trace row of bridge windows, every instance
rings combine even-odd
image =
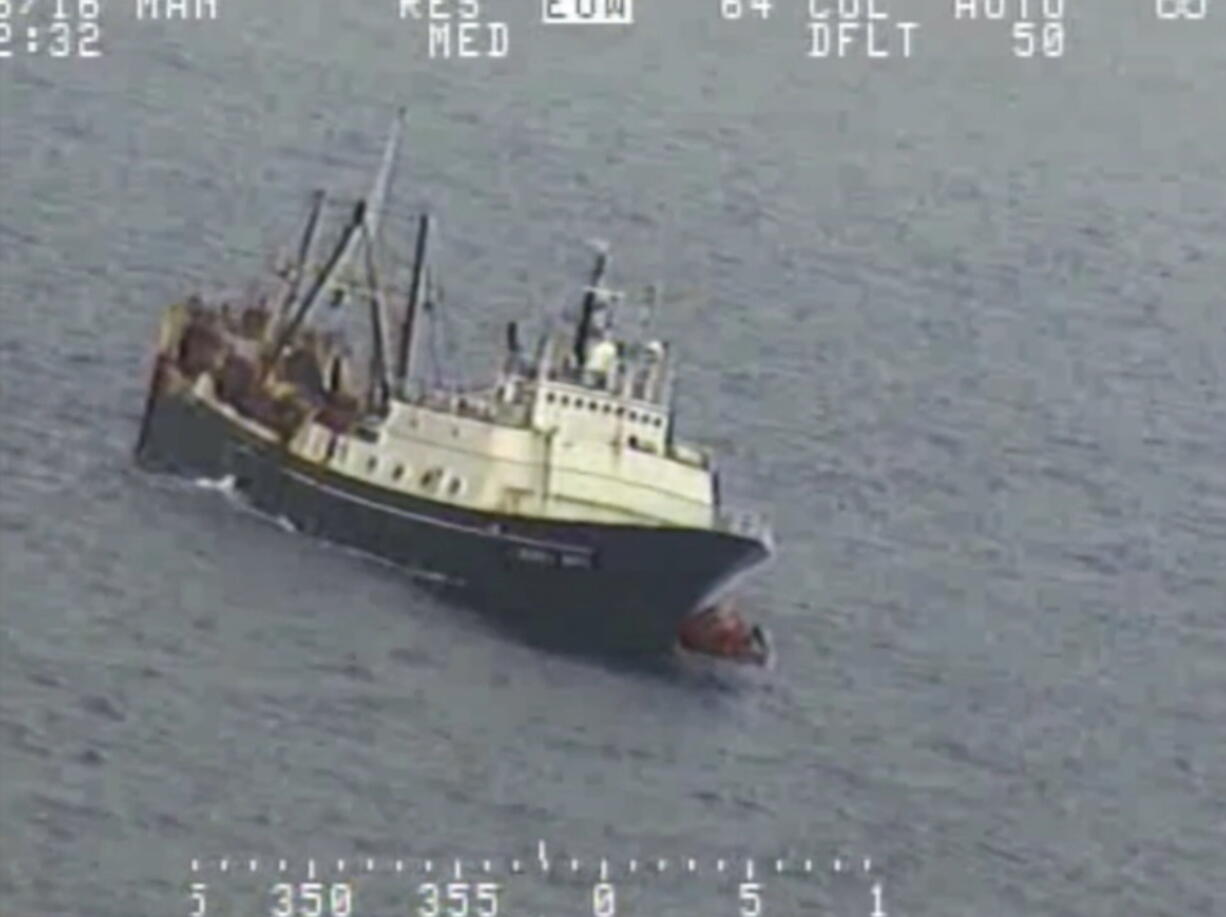
[[[632,409],[628,411],[624,406],[614,406],[609,402],[604,402],[565,395],[556,395],[552,392],[547,392],[545,398],[546,402],[552,404],[556,402],[562,407],[573,407],[579,409],[586,409],[594,413],[601,412],[619,417],[625,416],[630,422],[659,427],[663,426],[663,418],[636,411]]]

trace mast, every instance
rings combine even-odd
[[[398,155],[401,134],[405,118],[405,110],[401,108],[394,119],[385,146],[380,166],[366,200],[366,231],[370,245],[377,238],[379,226],[384,212],[388,190],[390,186]],[[357,240],[355,237],[346,247],[336,271],[337,278],[343,277],[352,270],[354,259],[356,255]],[[337,287],[335,305],[339,305],[345,294],[344,287]]]
[[[372,341],[370,376],[367,402],[368,410],[382,411],[386,407],[390,391],[386,367],[383,310],[383,303],[375,267],[372,240],[367,225],[363,223],[365,262],[368,282],[370,287],[369,299]]]
[[[286,345],[306,316],[321,290],[329,283],[338,264],[362,225],[365,217],[365,201],[358,201],[354,209],[353,216],[343,232],[337,245],[320,275],[318,275],[290,321],[282,328],[278,335],[262,373],[261,378],[275,365]]]
[[[422,214],[419,219],[409,296],[398,342],[395,382],[398,391],[404,396],[410,371],[417,315],[421,303],[422,283],[430,221],[428,214]]]
[[[597,291],[607,266],[608,258],[607,252],[601,250],[597,256],[586,293],[583,302],[582,311],[577,329],[573,350],[578,370],[581,372],[585,363],[588,342],[591,332],[592,317],[596,301]]]
[[[325,193],[322,189],[313,192],[308,220],[301,239],[288,288],[278,309],[278,319],[283,321],[297,296],[310,252],[324,201]]]

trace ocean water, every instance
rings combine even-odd
[[[633,29],[542,29],[533,4],[485,4],[511,24],[512,55],[501,61],[426,61],[420,27],[397,23],[393,3],[223,3],[218,22],[136,24],[127,6],[103,4],[103,58],[62,61],[16,49],[0,68],[0,907],[5,917],[191,915],[190,882],[203,882],[209,914],[278,914],[275,881],[352,882],[355,915],[417,914],[433,876],[484,882],[483,858],[501,887],[500,915],[589,915],[603,857],[623,915],[752,914],[743,884],[751,858],[765,914],[865,917],[877,909],[894,916],[1214,915],[1226,912],[1226,134],[1226,7],[1198,23],[1156,24],[1149,3],[1070,2],[1066,57],[1041,61],[1010,58],[1007,25],[952,23],[945,3],[922,11],[912,60],[806,60],[802,3],[781,4],[770,22],[720,22],[716,2],[641,2]],[[191,288],[239,288],[296,236],[311,187],[363,191],[397,105],[410,113],[390,230],[405,233],[422,206],[440,220],[435,262],[448,287],[452,374],[477,378],[489,365],[506,319],[548,315],[583,282],[592,237],[611,241],[617,280],[664,285],[657,327],[681,346],[681,425],[724,455],[726,493],[772,512],[781,554],[745,591],[780,645],[778,668],[765,679],[680,671],[645,672],[534,651],[422,593],[399,572],[282,530],[217,490],[140,474],[130,462],[159,309]]]

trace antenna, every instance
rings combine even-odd
[[[588,341],[591,333],[592,317],[598,289],[607,267],[609,255],[606,248],[602,247],[598,251],[596,259],[584,299],[574,344],[574,354],[577,367],[581,369],[585,364]]]
[[[652,330],[657,309],[662,299],[661,284],[657,282],[645,286],[643,293],[643,316],[641,334],[643,340],[649,339]]]

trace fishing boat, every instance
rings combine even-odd
[[[306,534],[355,548],[408,568],[534,639],[576,648],[647,653],[676,649],[761,663],[762,631],[734,624],[728,596],[739,581],[773,555],[771,531],[761,515],[728,509],[721,501],[718,472],[711,451],[679,440],[674,420],[675,362],[668,342],[620,334],[618,312],[626,297],[604,284],[610,255],[602,248],[573,308],[546,324],[533,348],[521,347],[518,323],[512,322],[488,384],[476,386],[439,385],[419,372],[419,339],[442,307],[426,258],[431,217],[419,216],[404,306],[399,309],[380,280],[378,236],[403,127],[403,112],[395,120],[371,192],[356,204],[325,259],[313,257],[326,195],[315,191],[295,258],[275,278],[274,294],[237,305],[193,295],[164,311],[135,455],[147,469],[213,480],[226,479],[254,507]],[[321,301],[363,317],[371,332],[361,361],[338,331],[308,320]]]

